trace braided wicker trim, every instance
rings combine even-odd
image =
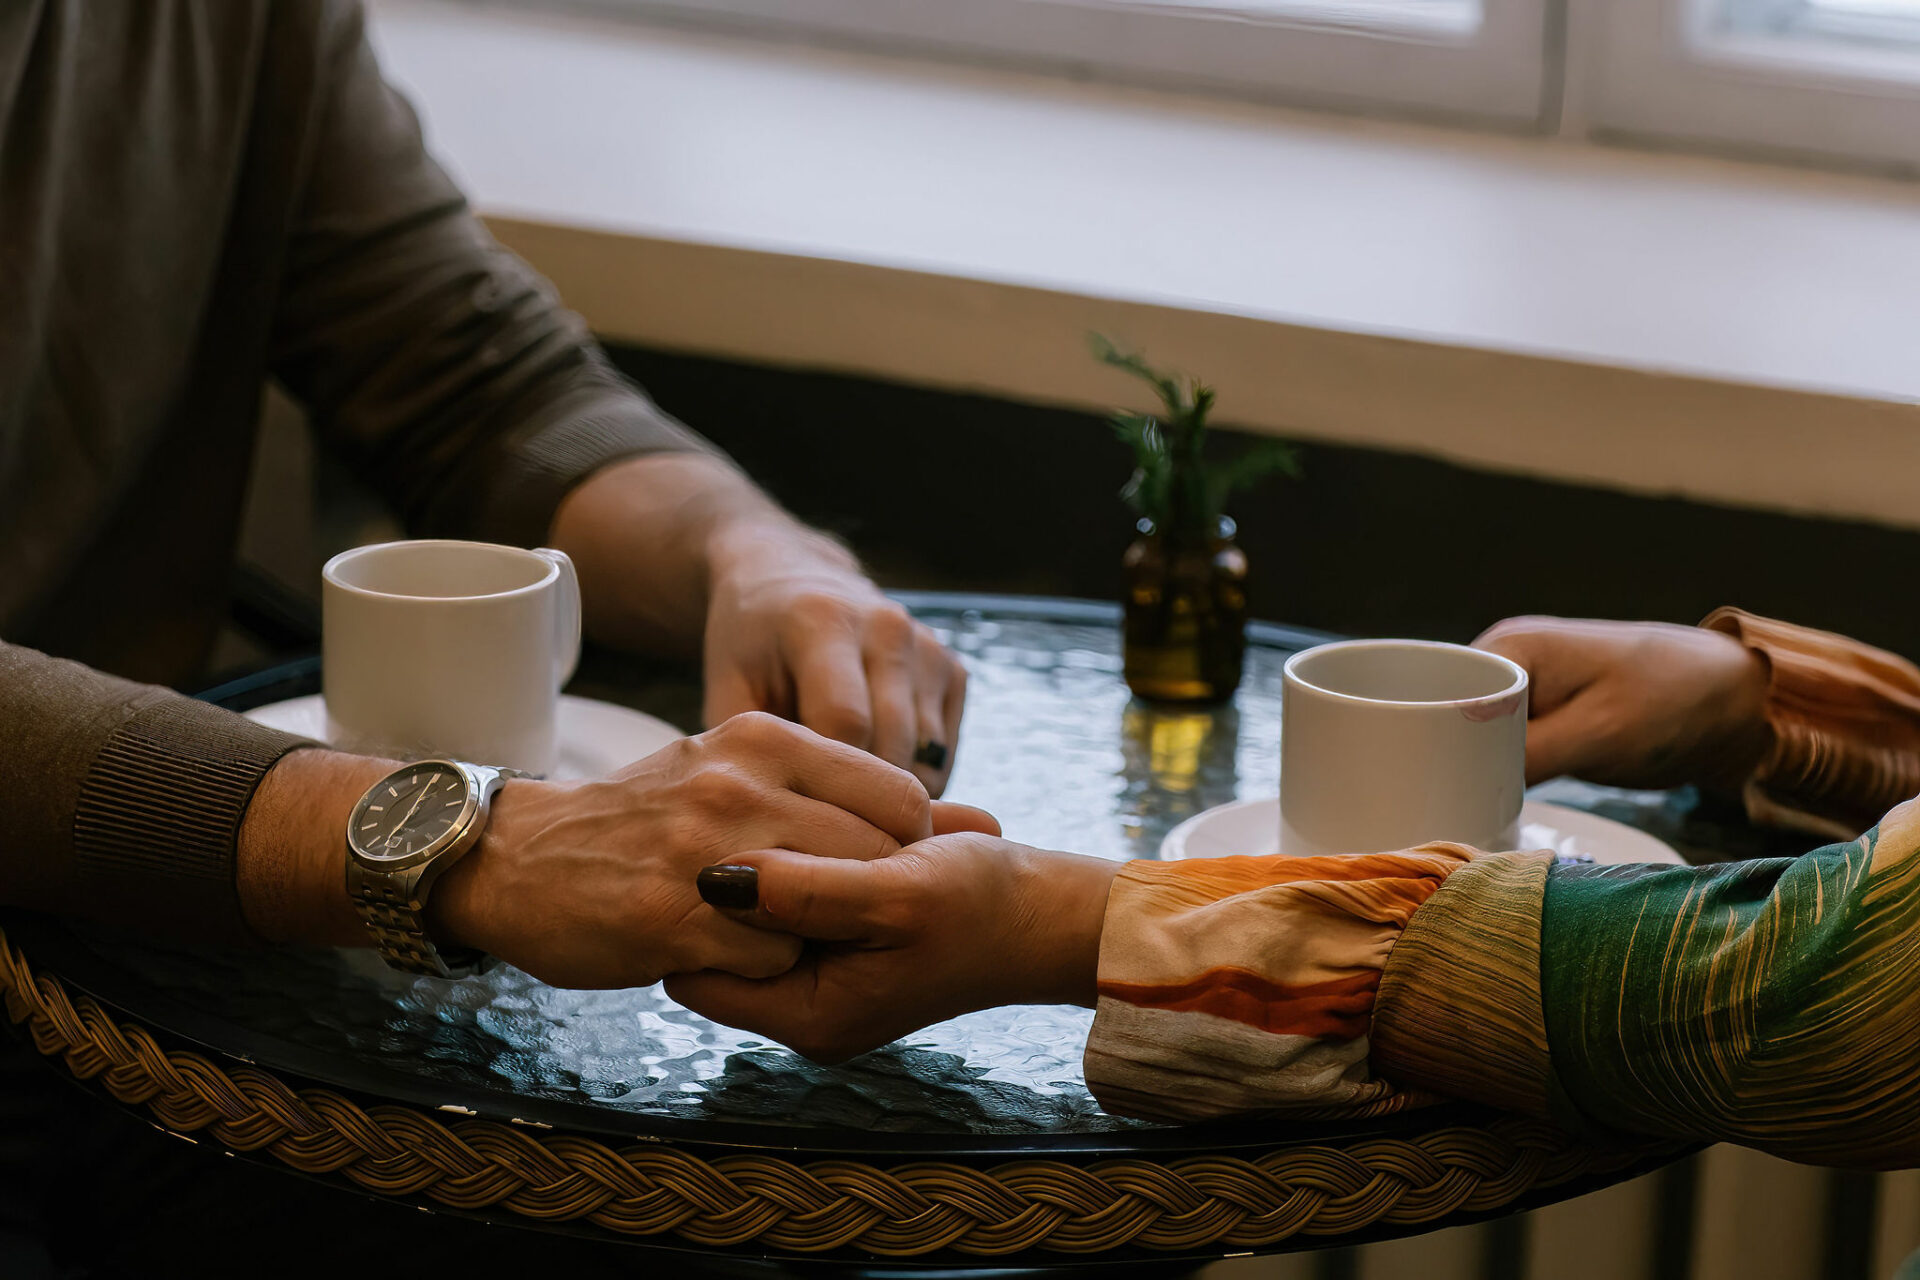
[[[1486,1128],[1446,1127],[1408,1139],[1380,1138],[1337,1147],[1289,1147],[1248,1159],[1224,1155],[1078,1164],[1035,1158],[984,1169],[937,1161],[875,1166],[851,1159],[799,1163],[768,1155],[735,1155],[710,1161],[667,1145],[610,1146],[593,1138],[527,1130],[484,1120],[449,1121],[409,1105],[362,1106],[328,1089],[294,1089],[268,1071],[245,1065],[222,1066],[197,1051],[165,1050],[145,1028],[117,1021],[91,997],[71,997],[57,977],[35,973],[0,930],[0,989],[11,1022],[26,1024],[36,1048],[177,1132],[201,1132],[238,1151],[265,1151],[302,1173],[339,1175],[368,1190],[397,1197],[420,1196],[463,1210],[502,1208],[541,1222],[583,1220],[628,1237],[672,1234],[697,1245],[814,1253],[846,1247],[893,1258],[946,1250],[995,1257],[1036,1249],[1085,1254],[1131,1246],[1162,1250],[1269,1247],[1297,1234],[1342,1235],[1373,1227],[1433,1223],[1456,1212],[1497,1210],[1531,1190],[1622,1168],[1651,1152],[1584,1147],[1550,1126],[1520,1117],[1503,1117]]]

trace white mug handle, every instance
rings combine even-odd
[[[564,552],[548,548],[535,548],[534,553],[552,563],[558,571],[555,599],[555,688],[563,687],[575,672],[580,653],[582,636],[581,599],[574,564]]]

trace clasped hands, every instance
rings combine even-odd
[[[448,874],[435,898],[436,924],[452,941],[489,951],[558,986],[631,986],[664,980],[670,996],[709,1018],[771,1037],[818,1061],[841,1061],[937,1021],[1005,1003],[1093,1003],[1106,898],[1118,865],[1101,859],[1030,848],[1001,838],[998,822],[978,809],[932,801],[920,779],[874,756],[763,713],[740,715],[600,781],[579,784],[509,783],[483,843]],[[1732,638],[1692,627],[1519,618],[1492,628],[1478,643],[1520,661],[1533,678],[1527,765],[1530,782],[1565,773],[1626,786],[1735,785],[1766,748],[1766,663]]]
[[[669,994],[716,1020],[751,1028],[822,1060],[841,1059],[966,1010],[1016,1002],[1091,1001],[1105,887],[1115,868],[1103,860],[1029,850],[999,838],[998,822],[978,809],[932,801],[917,777],[872,755],[765,713],[745,713],[599,780],[571,784],[518,779],[505,785],[481,843],[442,878],[429,906],[433,930],[450,943],[482,949],[558,987],[627,987],[667,981]],[[723,863],[758,885],[724,909],[702,900],[700,872]]]

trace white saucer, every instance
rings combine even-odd
[[[1519,848],[1528,850],[1551,849],[1562,862],[1686,865],[1680,855],[1663,841],[1625,824],[1566,806],[1527,799],[1521,811]],[[1163,840],[1159,856],[1164,860],[1242,855],[1270,855],[1280,852],[1280,810],[1278,797],[1232,802],[1209,809],[1177,825]]]
[[[557,779],[581,779],[601,776],[646,756],[685,736],[671,724],[633,709],[602,701],[562,695],[558,707],[558,734],[561,744],[560,761],[553,775]],[[327,728],[323,696],[315,694],[265,705],[244,713],[250,720],[297,735],[324,742]]]

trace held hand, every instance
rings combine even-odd
[[[700,900],[694,882],[699,869],[742,851],[778,846],[825,858],[878,859],[933,833],[933,809],[922,785],[905,771],[770,715],[748,714],[679,742],[605,779],[575,784],[511,781],[500,791],[482,842],[442,877],[428,901],[432,929],[445,942],[484,950],[556,986],[590,988],[648,985],[675,971],[713,969],[757,978],[783,973],[801,953],[798,940],[728,919]]]
[[[965,697],[966,671],[925,626],[879,592],[844,551],[822,538],[788,527],[737,532],[715,556],[715,580],[705,633],[706,719],[712,724],[749,709],[789,716],[826,737],[857,747],[914,773],[934,797],[942,793],[951,770]]]
[[[1765,660],[1731,637],[1705,629],[1666,624],[1523,617],[1497,623],[1474,643],[1509,658],[1527,669],[1531,682],[1526,755],[1528,784],[1565,774],[1608,785],[1659,789],[1692,783],[1725,793],[1736,793],[1771,744],[1771,732],[1763,710],[1769,674]]]
[[[774,1038],[813,1060],[832,1063],[878,1047],[924,1026],[979,1009],[1015,1003],[1093,1003],[1106,896],[1119,864],[1095,858],[1039,851],[982,833],[958,833],[925,840],[880,861],[842,862],[776,849],[731,859],[757,875],[727,870],[719,878],[746,901],[757,878],[758,906],[727,911],[737,920],[818,940],[786,974],[759,982],[720,972],[682,973],[668,980],[667,994],[710,1019]]]

